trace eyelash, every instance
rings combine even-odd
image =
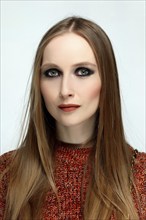
[[[47,70],[42,74],[49,78],[52,78],[57,77],[61,75],[61,71],[58,70],[54,68],[52,68]],[[56,75],[50,75],[51,71],[53,74],[53,72],[58,74]]]
[[[81,78],[89,76],[95,73],[94,72],[94,71],[88,68],[84,67],[80,67],[75,70],[75,75],[79,77],[83,77]],[[51,78],[59,77],[62,73],[61,71],[55,68],[52,68],[47,70],[42,74],[46,77]],[[82,71],[82,72],[80,75],[79,72]],[[51,73],[51,72],[54,74],[53,76]]]

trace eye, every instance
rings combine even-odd
[[[51,77],[49,78],[53,77],[51,78],[56,77],[60,76],[60,71],[56,69],[50,69],[46,70],[43,74],[47,77]]]
[[[77,76],[79,76],[83,77],[88,76],[94,73],[94,71],[88,68],[82,67],[78,67],[80,68],[77,68],[75,72]]]

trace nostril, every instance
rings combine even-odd
[[[71,93],[61,93],[60,91],[59,96],[60,98],[64,98],[71,97],[74,95]]]

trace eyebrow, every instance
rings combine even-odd
[[[74,64],[73,67],[74,67],[83,66],[81,65],[86,66],[92,66],[97,67],[97,65],[89,62],[79,62],[81,63]]]
[[[97,65],[93,63],[87,62],[78,62],[80,63],[73,64],[72,67],[88,66],[98,67],[97,66]],[[57,68],[61,68],[59,66],[54,63],[46,63],[41,66],[41,70],[42,70],[49,67],[49,68],[53,67],[52,68],[56,67]]]

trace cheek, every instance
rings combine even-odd
[[[95,87],[94,89],[93,87],[90,93],[90,98],[92,99],[99,98],[100,94],[100,88]]]
[[[95,99],[99,100],[101,88],[101,83],[97,82],[98,83],[93,83],[92,86],[89,87],[87,91],[89,92],[86,93],[89,99],[91,100],[95,100]]]
[[[46,99],[47,92],[47,88],[43,82],[40,83],[40,88],[42,96],[43,96],[44,100]]]
[[[50,86],[46,85],[48,84],[44,82],[41,82],[40,87],[41,89],[41,93],[44,99],[46,105],[50,102],[52,101],[53,97],[51,96],[55,93],[51,92],[51,90]]]

